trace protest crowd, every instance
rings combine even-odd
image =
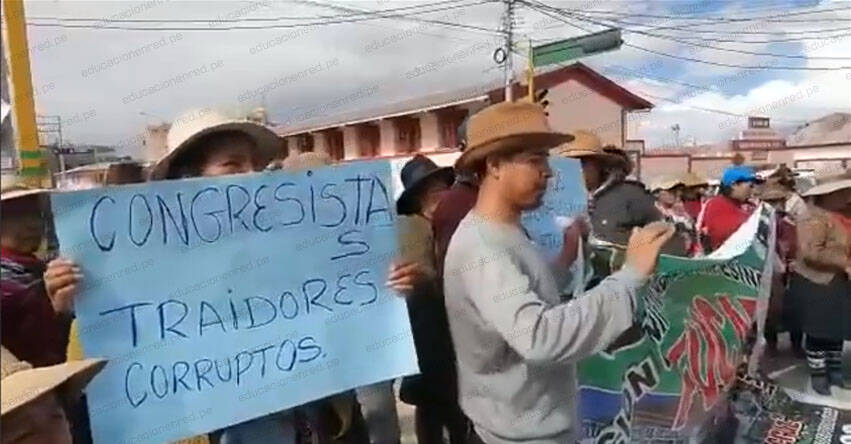
[[[807,361],[812,391],[825,396],[847,387],[841,365],[843,341],[851,339],[851,170],[821,177],[812,189],[797,190],[793,172],[784,166],[761,178],[749,166],[732,164],[720,174],[718,190],[694,173],[636,181],[630,159],[620,147],[604,146],[592,131],[580,130],[568,135],[551,130],[544,107],[530,100],[496,103],[471,116],[459,129],[462,152],[454,167],[441,167],[420,154],[405,163],[399,177],[404,188],[394,205],[398,246],[385,286],[405,302],[420,372],[340,392],[179,441],[198,444],[313,443],[400,444],[401,432],[397,400],[414,407],[415,437],[420,444],[576,443],[580,438],[578,363],[598,353],[627,346],[642,332],[637,317],[647,309],[640,292],[653,279],[661,255],[710,259],[763,205],[773,207],[775,240],[768,259],[773,270],[765,326],[745,325],[751,343],[769,357],[778,354],[778,334],[788,331],[796,357]],[[108,363],[103,357],[86,355],[75,313],[93,271],[62,255],[63,245],[43,256],[41,247],[53,227],[48,191],[3,183],[2,200],[2,443],[91,443],[85,387]],[[322,153],[297,153],[275,160],[276,135],[262,124],[215,111],[170,128],[167,153],[146,176],[120,182],[174,182],[259,172],[285,174],[340,168]],[[587,191],[587,211],[562,223],[559,254],[545,258],[522,224],[523,215],[540,207],[555,173],[550,164],[555,159],[576,159]],[[317,344],[298,341],[299,359],[312,360]],[[215,411],[239,408],[224,403],[196,407]],[[576,282],[576,264],[592,270]],[[309,254],[309,247],[291,257]]]

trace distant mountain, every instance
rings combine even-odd
[[[802,145],[817,144],[837,142],[851,142],[851,113],[838,113],[833,113],[812,121],[800,127],[792,134],[787,139],[787,145]]]

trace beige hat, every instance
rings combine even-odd
[[[292,154],[288,156],[282,161],[273,162],[268,169],[281,169],[292,172],[319,168],[332,165],[333,161],[327,154],[316,152],[304,152],[302,153]]]
[[[281,145],[281,141],[271,129],[259,123],[248,120],[244,116],[240,117],[231,116],[223,112],[209,109],[200,109],[184,113],[174,120],[167,134],[167,147],[168,153],[158,161],[151,171],[150,176],[151,180],[161,180],[166,178],[175,159],[186,151],[192,144],[200,138],[211,133],[227,131],[239,131],[251,137],[255,142],[257,149],[256,154],[260,163],[264,166],[273,159]]]
[[[686,172],[680,176],[680,180],[684,186],[688,187],[707,186],[709,181],[693,172]]]
[[[648,183],[648,187],[651,192],[654,192],[660,190],[669,190],[679,185],[684,185],[682,181],[678,178],[674,177],[661,176],[656,178],[655,178]]]
[[[851,168],[840,174],[827,175],[816,178],[816,185],[805,192],[802,196],[806,197],[817,196],[829,194],[844,189],[851,188]]]
[[[790,190],[781,184],[779,180],[773,180],[770,178],[762,187],[759,193],[758,197],[763,200],[776,200],[788,198],[791,194]]]
[[[0,398],[2,398],[2,415],[4,416],[29,403],[41,396],[57,388],[63,388],[61,395],[77,398],[90,381],[106,364],[106,360],[92,359],[70,361],[57,365],[46,367],[32,368],[30,364],[19,360],[3,346],[0,350],[0,366],[2,370],[2,378],[0,390]]]
[[[608,161],[622,161],[618,156],[610,152],[606,152],[600,138],[592,132],[585,130],[578,130],[574,132],[574,139],[551,150],[551,154],[566,157],[576,158],[591,157],[596,157]]]
[[[537,148],[549,149],[573,139],[573,135],[555,132],[551,129],[544,109],[538,104],[522,101],[516,102],[501,102],[487,107],[470,117],[467,126],[467,147],[456,162],[456,168],[467,170],[493,153],[508,150],[517,150]]]
[[[45,189],[30,187],[17,182],[7,184],[3,184],[0,188],[0,200],[5,201],[35,195],[43,194],[49,191]]]

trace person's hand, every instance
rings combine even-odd
[[[626,264],[639,273],[642,277],[649,277],[654,271],[658,258],[660,250],[665,243],[675,234],[675,228],[673,225],[663,222],[653,222],[640,229],[634,229],[628,243],[626,254]]]
[[[571,225],[564,229],[563,234],[563,246],[561,251],[560,260],[562,264],[567,267],[571,266],[578,256],[579,252],[579,239],[587,239],[590,229],[586,221],[580,218],[573,221]]]
[[[419,264],[415,262],[410,262],[394,261],[391,265],[386,285],[394,290],[403,294],[406,294],[413,290],[415,284],[420,278],[422,273]]]
[[[73,312],[74,302],[80,281],[82,280],[82,275],[80,269],[72,261],[62,258],[58,258],[48,263],[44,276],[45,285],[48,296],[54,309],[58,313],[68,313]]]
[[[845,272],[849,279],[851,279],[851,266],[850,264],[847,268],[846,266]]]

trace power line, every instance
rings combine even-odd
[[[324,20],[305,23],[285,24],[271,24],[251,26],[250,25],[240,26],[190,27],[131,26],[113,25],[106,24],[102,25],[92,24],[38,23],[27,22],[28,26],[39,27],[49,27],[71,29],[121,30],[136,31],[211,31],[277,29],[286,29],[359,22],[393,17],[383,17],[374,13],[365,13],[359,17],[342,18],[337,20]],[[475,3],[437,8],[416,12],[423,14],[479,5],[492,2],[488,0],[483,0]],[[469,25],[454,23],[451,26],[478,31],[486,31],[495,35],[501,35],[500,31]],[[447,24],[452,22],[444,22]]]
[[[787,17],[840,11],[849,10],[851,7],[844,7],[830,9],[790,12],[765,16],[736,18],[713,16],[692,17],[680,15],[662,15],[631,13],[622,13],[614,11],[576,10],[570,9],[571,12],[595,15],[614,15],[622,17],[631,17],[654,18],[673,20],[698,20],[711,22],[704,24],[721,23],[728,23],[754,21],[765,21],[783,23],[801,23],[820,22],[825,21],[829,22],[833,21],[840,22],[851,21],[851,18],[840,18],[834,17],[798,19],[787,19]]]
[[[711,108],[702,107],[694,105],[687,105],[672,99],[667,98],[645,93],[641,94],[652,99],[665,101],[671,103],[687,108],[730,116],[737,117],[751,117],[746,114],[735,113],[727,111]],[[805,120],[774,118],[773,116],[771,120],[792,123],[807,122]]]
[[[846,70],[851,69],[851,66],[835,67],[803,67],[789,66],[767,65],[740,65],[704,60],[691,57],[680,56],[650,49],[624,42],[622,45],[657,55],[680,60],[717,66],[745,69],[763,69],[786,70],[817,71],[827,71]],[[541,13],[563,22],[585,32],[592,33],[593,31],[570,22],[560,15],[565,12],[537,1],[533,3],[527,0],[519,0]],[[556,10],[556,13],[550,13],[549,10]]]
[[[696,43],[670,36],[651,33],[639,30],[627,29],[625,31],[654,38],[668,40],[691,46],[699,47],[719,51],[761,56],[768,56],[780,58],[801,59],[836,60],[851,60],[851,57],[842,57],[814,56],[810,57],[803,55],[794,55],[752,51],[737,49],[723,48],[705,44]],[[610,26],[609,24],[589,19],[585,19],[569,14],[574,18],[581,21],[602,26]]]

